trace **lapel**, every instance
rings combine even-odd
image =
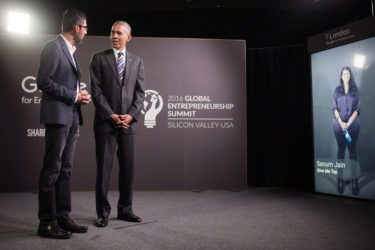
[[[115,75],[116,81],[120,86],[122,85],[120,81],[120,77],[118,72],[116,59],[114,54],[113,49],[109,49],[111,50],[108,50],[105,57],[112,70],[114,75]]]
[[[132,54],[127,51],[126,54],[127,54],[126,57],[125,74],[124,81],[123,85],[125,86],[127,81],[128,81],[129,76],[131,71],[131,66],[133,62],[133,59]]]
[[[65,43],[65,42],[61,36],[59,35],[57,38],[62,48],[63,52],[67,58],[75,72],[76,72],[79,77],[80,75],[79,67],[77,63],[76,64],[74,63],[71,55]],[[77,65],[77,69],[76,67],[75,65]]]
[[[75,53],[73,53],[73,56],[75,61],[76,69],[78,76],[79,82],[81,78],[81,72],[78,62],[76,58]]]

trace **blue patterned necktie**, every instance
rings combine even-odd
[[[122,52],[119,52],[118,55],[117,66],[120,78],[121,83],[122,82],[124,75],[124,70],[125,66],[124,57]]]

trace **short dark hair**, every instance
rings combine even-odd
[[[62,16],[61,22],[61,26],[62,32],[67,32],[72,31],[75,25],[82,25],[84,24],[84,20],[87,20],[86,15],[82,12],[76,9],[67,9],[69,10],[65,10]]]

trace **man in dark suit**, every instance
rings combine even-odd
[[[37,79],[38,88],[42,91],[42,96],[40,116],[40,122],[45,125],[45,153],[39,181],[39,208],[38,217],[40,221],[38,229],[38,235],[44,237],[63,239],[71,238],[72,233],[87,233],[87,226],[76,225],[69,216],[71,209],[71,191],[70,178],[76,142],[79,135],[79,125],[82,125],[81,104],[86,104],[90,102],[91,96],[85,91],[80,90],[79,86],[81,74],[80,69],[74,54],[76,44],[81,43],[87,32],[86,15],[77,10],[72,9],[64,12],[62,19],[62,33],[54,39],[46,43],[42,49]]]
[[[90,69],[91,85],[93,100],[95,107],[94,129],[96,145],[97,177],[96,184],[96,209],[98,218],[95,222],[96,227],[104,227],[107,225],[111,207],[107,198],[110,176],[116,145],[118,146],[117,154],[119,165],[119,198],[117,206],[117,213],[118,219],[133,222],[141,222],[141,218],[133,214],[132,207],[132,202],[134,167],[134,143],[136,131],[136,126],[141,110],[145,96],[144,87],[145,82],[144,75],[144,67],[142,59],[126,50],[126,45],[131,39],[131,29],[128,23],[122,21],[118,21],[113,24],[110,37],[113,48],[94,55],[91,62]]]

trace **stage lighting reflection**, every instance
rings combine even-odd
[[[13,32],[28,34],[29,32],[29,27],[30,15],[24,13],[10,12],[9,11],[8,18],[8,31]]]
[[[366,56],[358,54],[355,54],[354,62],[354,66],[358,68],[362,68],[361,69],[364,67]]]

